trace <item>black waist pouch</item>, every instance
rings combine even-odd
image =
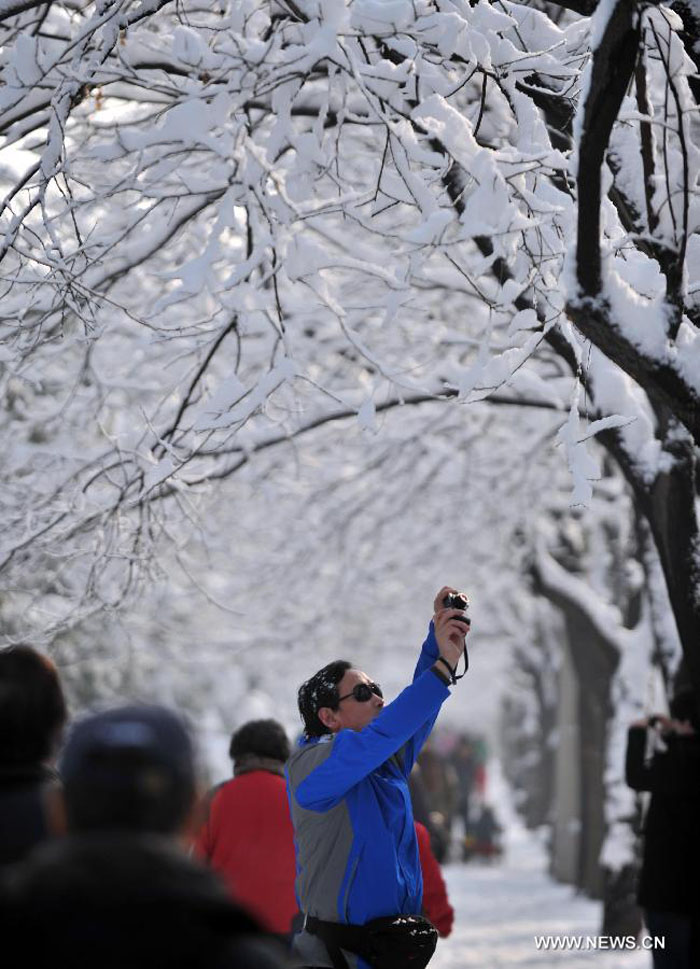
[[[346,924],[324,921],[310,916],[306,918],[305,926],[306,930],[322,939],[326,946],[335,969],[349,969],[341,948],[357,954],[375,969],[425,969],[433,955],[437,944],[438,934],[431,922],[423,917],[398,915],[378,918],[363,925]]]

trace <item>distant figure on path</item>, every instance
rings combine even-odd
[[[462,819],[465,834],[469,829],[470,821],[470,801],[476,780],[477,764],[474,749],[470,740],[465,734],[459,738],[451,759],[457,778],[458,791],[457,812]]]

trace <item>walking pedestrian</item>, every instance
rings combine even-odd
[[[194,750],[189,734],[179,717],[164,708],[130,706],[90,717],[78,724],[69,737],[61,762],[69,836],[46,843],[6,883],[1,901],[5,915],[3,942],[7,950],[22,953],[22,962],[32,966],[98,966],[102,969],[255,969],[282,969],[283,961],[248,914],[234,906],[216,876],[186,856],[185,843],[190,839],[196,789]]]
[[[292,922],[298,912],[294,888],[296,870],[292,827],[284,775],[284,764],[290,753],[289,741],[282,725],[272,719],[247,722],[232,735],[229,752],[233,763],[233,778],[215,788],[209,800],[208,815],[198,835],[195,846],[196,854],[222,875],[233,898],[256,917],[266,930],[277,935],[289,944],[291,940]]]

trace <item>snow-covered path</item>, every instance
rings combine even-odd
[[[545,852],[533,836],[523,828],[507,803],[504,785],[497,782],[490,786],[490,800],[496,802],[500,820],[506,827],[504,840],[505,854],[500,864],[489,865],[451,863],[444,870],[451,902],[455,910],[455,925],[451,937],[441,941],[429,969],[502,969],[544,969],[553,965],[565,969],[651,969],[651,954],[640,950],[619,951],[537,951],[534,936],[566,936],[597,937],[600,931],[601,904],[576,895],[572,888],[552,881],[546,873]]]

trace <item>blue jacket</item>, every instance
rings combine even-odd
[[[449,691],[443,679],[430,669],[438,655],[432,622],[411,684],[370,723],[360,731],[344,729],[335,734],[303,741],[287,763],[288,790],[297,854],[296,894],[303,913],[326,920],[362,924],[378,916],[421,913],[422,880],[407,777]],[[304,931],[295,942],[305,965],[331,965],[322,942]],[[365,963],[348,954],[348,965],[362,967]]]

